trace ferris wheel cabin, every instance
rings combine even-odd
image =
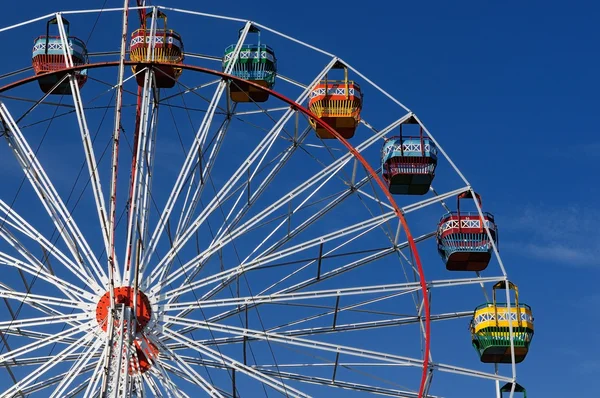
[[[449,212],[442,217],[438,225],[437,234],[438,251],[446,265],[446,269],[452,271],[482,271],[487,267],[491,259],[493,248],[485,227],[489,229],[492,239],[497,243],[497,227],[492,214],[484,212],[482,218],[478,212],[460,212],[460,200],[466,198],[472,198],[471,192],[468,191],[458,196],[457,212]],[[481,205],[480,195],[475,194],[478,201]]]
[[[260,35],[260,30],[252,26],[249,33],[257,33],[257,44],[246,44],[242,45],[239,54],[231,72],[232,75],[270,89],[274,87],[277,69],[277,64],[274,50],[265,44],[261,44]],[[229,85],[229,92],[231,100],[235,102],[266,102],[269,97],[269,93],[245,82],[232,82]],[[228,67],[234,60],[236,44],[233,44],[225,49],[222,67],[225,72]]]
[[[360,114],[362,109],[363,97],[360,87],[357,83],[348,80],[348,71],[346,67],[338,63],[334,68],[340,69],[344,69],[344,80],[328,80],[327,77],[315,86],[310,94],[309,105],[310,111],[316,115],[319,119],[327,124],[331,127],[345,139],[349,139],[353,137],[356,129],[360,120]],[[324,128],[317,124],[315,120],[311,118],[309,121],[319,138],[324,139],[333,139],[336,137]]]
[[[35,39],[32,56],[32,65],[36,75],[42,75],[53,72],[57,72],[66,68],[67,64],[65,58],[65,50],[60,34],[52,35],[50,33],[51,27],[55,25],[59,31],[57,18],[55,18],[47,22],[46,34]],[[69,79],[65,77],[68,73],[54,73],[47,76],[41,76],[38,80],[40,88],[44,93],[57,94],[62,95],[71,93],[71,89]],[[69,22],[64,18],[62,19],[68,45],[67,53],[70,54],[74,66],[84,65],[88,63],[88,54],[85,43],[81,40],[69,34],[70,26]],[[72,72],[80,89],[81,89],[87,80],[87,69]]]
[[[518,397],[527,398],[527,393],[525,388],[519,384],[515,382],[514,392],[519,394],[513,396],[517,397],[518,395]],[[513,389],[513,383],[506,383],[505,385],[500,388],[500,397],[503,398],[509,396],[504,394],[505,393],[510,393]]]
[[[488,226],[495,242],[496,238],[496,227],[493,216],[489,213],[485,213],[483,218],[476,212],[450,212],[443,216],[439,222],[437,234],[438,250],[446,265],[446,269],[452,271],[482,271],[486,269],[491,259],[492,250],[492,246],[483,225]]]
[[[519,303],[517,286],[508,281],[508,288],[515,292],[515,303],[508,308],[507,303],[497,303],[496,298],[496,290],[506,288],[506,282],[502,281],[493,286],[493,302],[484,304],[476,308],[471,323],[472,344],[479,354],[481,362],[488,363],[512,363],[511,344],[514,348],[515,364],[523,361],[527,355],[534,332],[533,318],[531,309],[527,304]],[[512,339],[510,328],[512,324]]]
[[[389,192],[393,194],[418,195],[422,195],[428,192],[434,177],[437,164],[437,149],[433,142],[428,138],[423,136],[422,126],[420,126],[420,136],[416,137],[406,136],[402,136],[402,124],[400,127],[400,136],[387,139],[384,144],[382,150],[382,175],[388,186]]]
[[[152,12],[147,14],[145,26],[133,32],[130,45],[130,59],[135,62],[157,62],[162,64],[154,67],[156,86],[159,88],[173,88],[182,72],[182,68],[175,66],[183,61],[184,57],[184,48],[182,38],[178,33],[171,29],[167,29],[167,15],[159,11],[157,11],[155,26],[152,28]],[[141,72],[144,67],[143,65],[134,65],[132,69],[136,76],[136,80],[139,86],[144,87],[145,73]],[[162,20],[162,28],[157,27]],[[154,47],[149,50],[150,42]]]

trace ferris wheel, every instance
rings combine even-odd
[[[516,365],[525,359],[534,333],[532,308],[521,302],[517,286],[510,281],[498,251],[499,231],[494,215],[483,211],[483,200],[417,115],[345,60],[257,22],[162,6],[151,6],[140,0],[121,8],[57,12],[0,29],[0,37],[13,48],[11,60],[0,65],[0,176],[0,297],[0,397],[263,397],[358,397],[527,396],[517,379]],[[98,26],[120,27],[100,31]]]

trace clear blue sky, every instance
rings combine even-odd
[[[598,52],[600,6],[593,1],[532,1],[482,2],[350,0],[291,2],[280,0],[210,2],[206,1],[176,0],[155,3],[252,19],[330,51],[348,61],[411,108],[424,121],[484,199],[485,209],[494,213],[500,229],[500,249],[511,279],[520,286],[523,300],[533,307],[537,330],[529,356],[518,368],[519,380],[533,397],[590,397],[598,395],[594,377],[600,375],[599,313],[600,299],[600,221],[598,173],[600,169],[600,95],[600,56]],[[69,0],[44,1],[32,0],[26,4],[8,1],[3,6],[3,25],[61,9],[101,7],[103,0],[80,2]],[[110,6],[121,6],[121,0],[107,0]],[[465,355],[475,355],[467,345]]]

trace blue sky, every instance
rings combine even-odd
[[[541,1],[478,2],[341,1],[290,3],[279,0],[212,2],[177,0],[156,3],[252,19],[343,57],[409,107],[422,119],[483,198],[484,209],[494,213],[500,229],[500,249],[511,279],[520,286],[522,299],[533,307],[537,330],[529,356],[518,368],[519,380],[532,396],[594,396],[597,392],[590,378],[600,373],[600,333],[594,326],[600,323],[598,282],[600,278],[600,220],[598,175],[600,157],[599,88],[600,57],[597,50],[599,6],[590,1],[571,2]],[[55,10],[102,6],[103,0],[91,0],[85,4],[69,0],[45,1],[33,0],[26,9],[14,1],[3,5],[4,23],[28,19]],[[120,6],[121,1],[109,0],[109,6]],[[466,355],[473,355],[471,347],[465,347]]]

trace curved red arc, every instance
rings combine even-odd
[[[398,206],[381,178],[358,151],[334,129],[322,121],[308,109],[285,96],[277,92],[250,81],[242,79],[232,75],[202,67],[183,64],[170,64],[158,62],[141,62],[125,61],[124,65],[156,66],[167,65],[204,73],[220,77],[224,79],[246,84],[267,92],[274,97],[286,103],[291,107],[314,119],[318,125],[325,129],[342,143],[354,157],[358,159],[379,186],[392,206],[405,231],[410,248],[414,255],[415,261],[419,275],[421,288],[423,296],[423,305],[425,313],[425,347],[423,361],[423,368],[418,397],[422,398],[424,393],[429,365],[430,345],[430,306],[427,285],[421,260],[414,240],[401,210]],[[108,62],[80,65],[58,71],[32,76],[7,85],[0,88],[0,93],[33,81],[42,76],[67,73],[85,69],[93,69],[120,65],[119,61]]]

